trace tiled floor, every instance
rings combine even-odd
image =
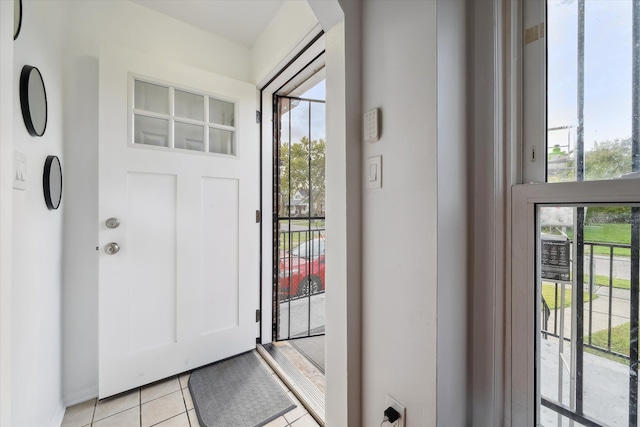
[[[86,426],[105,427],[148,427],[152,426],[171,427],[199,427],[188,386],[189,372],[113,397],[98,401],[95,399],[67,408],[61,427],[82,427]],[[287,393],[297,407],[265,426],[269,427],[319,427],[319,425],[264,361],[263,362],[274,378]]]

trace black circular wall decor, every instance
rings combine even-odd
[[[23,118],[27,129],[30,135],[35,136],[42,136],[46,130],[47,122],[47,99],[45,87],[40,71],[35,67],[29,65],[25,65],[22,70],[20,78],[20,99]]]
[[[13,39],[16,40],[20,32],[22,24],[22,17],[23,13],[22,8],[22,0],[14,0],[14,34]]]
[[[60,162],[57,156],[50,155],[46,158],[43,175],[43,185],[45,202],[48,209],[53,210],[58,209],[61,201],[62,193],[62,172]]]

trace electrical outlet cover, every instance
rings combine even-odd
[[[397,427],[404,427],[405,425],[406,410],[404,406],[391,396],[387,394],[386,400],[386,404],[385,409],[389,407],[393,408],[400,414],[400,418],[396,422],[391,424],[392,426]]]

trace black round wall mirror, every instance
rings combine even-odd
[[[14,34],[13,39],[16,40],[20,32],[22,23],[22,0],[14,0]]]
[[[50,210],[58,209],[61,201],[62,191],[62,174],[60,162],[57,156],[49,155],[46,159],[44,168],[43,179],[44,196],[46,205]]]
[[[30,135],[35,136],[42,136],[46,130],[47,122],[47,99],[45,87],[41,73],[36,67],[25,65],[22,70],[20,78],[20,97],[22,113],[25,125]]]

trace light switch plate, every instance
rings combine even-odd
[[[373,143],[379,140],[379,109],[375,108],[365,113],[363,123],[364,123],[363,132],[365,142]]]
[[[378,189],[382,188],[382,156],[374,156],[367,159],[365,170],[365,176],[366,188],[371,189]]]
[[[26,190],[26,155],[14,149],[13,168],[13,188],[17,190]]]

